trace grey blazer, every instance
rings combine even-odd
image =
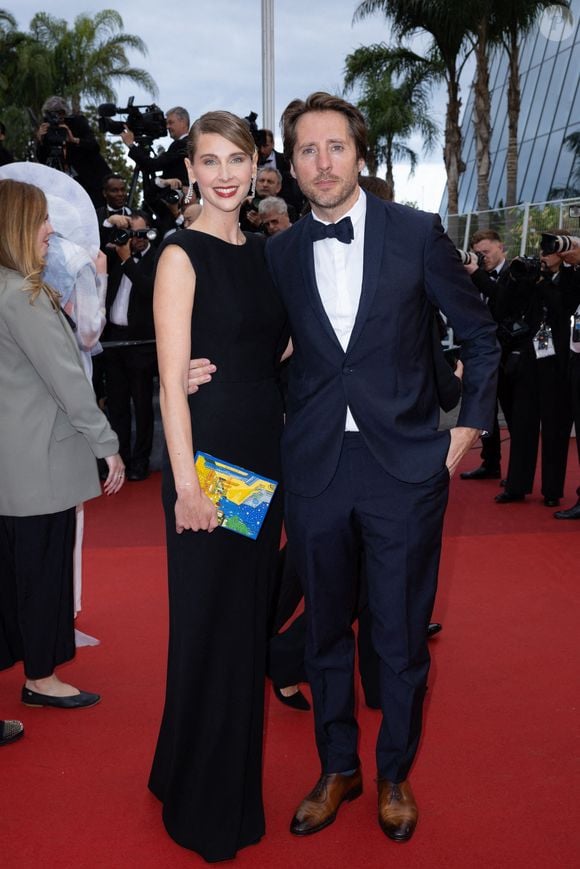
[[[62,312],[54,310],[47,296],[42,292],[31,306],[25,279],[17,272],[0,267],[0,516],[25,516],[47,514],[62,511],[102,493],[95,458],[107,457],[118,452],[118,440],[96,402],[93,390],[84,371],[76,340]]]

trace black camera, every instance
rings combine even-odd
[[[580,247],[580,239],[573,236],[563,235],[558,235],[550,233],[541,233],[540,248],[543,254],[564,253]]]
[[[480,252],[466,251],[456,248],[456,250],[463,265],[477,264],[478,268],[485,268],[485,256]]]
[[[43,114],[43,122],[49,125],[43,140],[47,146],[51,148],[62,148],[67,139],[67,131],[60,126],[67,122],[68,118],[63,118],[59,112],[50,111]]]
[[[153,242],[157,237],[157,230],[152,228],[135,230],[116,228],[111,237],[111,243],[116,246],[122,246],[127,244],[131,238],[147,238],[149,242]]]
[[[118,135],[124,132],[126,126],[133,133],[136,139],[142,142],[149,142],[167,135],[166,123],[163,111],[156,104],[135,106],[133,97],[129,97],[127,107],[120,108],[111,103],[101,104],[98,108],[98,124],[101,132],[107,132]],[[117,114],[128,116],[125,122],[112,120],[112,117]]]
[[[256,122],[258,115],[254,111],[250,111],[250,113],[242,119],[247,123],[251,134],[257,147],[265,143],[260,141],[259,131]]]
[[[508,273],[510,278],[514,281],[520,281],[524,280],[537,282],[543,273],[543,265],[539,257],[531,256],[521,256],[513,259],[509,266]]]
[[[156,196],[157,200],[160,200],[167,204],[178,204],[182,200],[184,195],[182,190],[168,187],[162,188],[153,187],[156,192]]]

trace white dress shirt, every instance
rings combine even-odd
[[[350,244],[346,244],[334,238],[323,239],[313,242],[314,260],[316,281],[322,304],[342,348],[346,352],[355,322],[361,296],[364,258],[364,237],[366,213],[366,195],[359,187],[359,195],[355,205],[342,217],[349,216],[353,225],[354,237]],[[347,408],[345,431],[359,431],[349,408]],[[312,213],[313,220],[320,219]]]
[[[126,273],[123,273],[115,298],[110,310],[109,318],[111,323],[120,326],[128,326],[128,310],[130,297],[132,286],[132,282]],[[136,257],[132,259],[136,262],[150,250],[150,244]]]

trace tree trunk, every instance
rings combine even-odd
[[[506,177],[507,181],[506,194],[506,207],[517,205],[518,161],[518,128],[521,100],[520,87],[519,54],[518,35],[517,30],[514,26],[510,33],[510,44],[508,52],[509,65],[508,94],[507,98],[508,110],[508,140],[506,162]]]
[[[386,175],[385,179],[391,190],[391,200],[395,201],[395,190],[393,170],[392,147],[392,140],[388,140],[387,143],[385,158],[386,156]]]
[[[489,221],[489,186],[491,129],[490,116],[489,69],[488,47],[487,18],[482,18],[479,23],[477,29],[477,39],[475,48],[476,62],[476,76],[474,86],[474,109],[473,113],[476,147],[477,183],[477,194],[478,212],[485,212],[479,216],[479,228],[486,228]]]
[[[458,188],[460,174],[466,169],[461,157],[462,140],[459,119],[461,104],[459,93],[459,83],[454,74],[449,71],[447,82],[448,99],[446,110],[444,150],[444,161],[447,177],[448,211],[449,216],[458,215]],[[450,219],[447,224],[451,237],[454,238],[453,225],[457,222]]]

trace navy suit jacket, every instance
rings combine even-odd
[[[462,404],[457,425],[490,430],[494,419],[499,348],[496,339],[496,325],[464,269],[449,238],[444,233],[438,216],[381,200],[367,193],[362,292],[355,322],[346,354],[342,349],[325,312],[316,285],[310,215],[268,241],[266,254],[270,270],[288,311],[294,351],[289,368],[287,419],[283,437],[284,482],[292,493],[307,496],[319,495],[331,481],[339,461],[348,404],[369,449],[389,474],[402,481],[423,482],[442,470],[449,445],[449,432],[438,431],[439,404],[432,352],[433,305],[442,310],[461,339],[464,368]]]

